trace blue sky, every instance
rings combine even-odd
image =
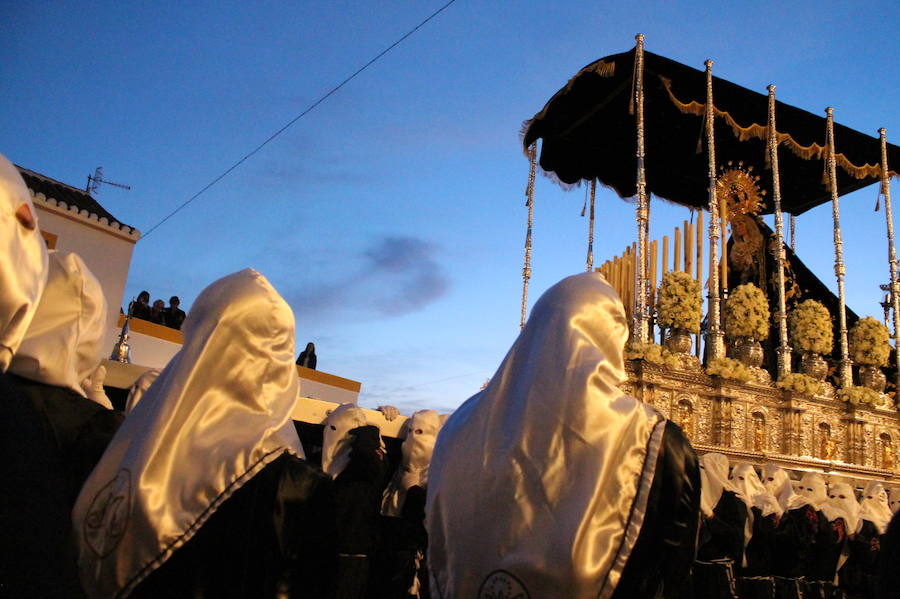
[[[519,145],[519,128],[582,66],[600,57],[630,49],[635,32],[645,33],[647,49],[699,68],[712,57],[717,75],[756,90],[776,82],[779,99],[817,113],[831,104],[839,122],[871,134],[885,126],[893,143],[900,142],[898,103],[900,6],[896,2],[614,3],[564,1],[549,3],[458,1],[135,247],[126,295],[149,289],[154,298],[178,294],[187,306],[207,283],[249,265],[265,274],[296,310],[299,346],[315,341],[321,369],[363,382],[362,405],[393,404],[408,412],[416,407],[455,408],[490,377],[518,332],[525,219],[524,193],[528,166]],[[131,192],[105,187],[97,197],[117,218],[144,231],[445,2],[307,2],[81,3],[9,2],[0,7],[0,151],[18,164],[79,187],[100,164],[110,180],[131,184]],[[563,276],[584,270],[587,223],[580,215],[584,190],[565,192],[538,176],[531,299]],[[862,314],[881,315],[877,284],[888,281],[883,212],[874,213],[876,186],[841,199],[849,305]],[[598,194],[597,262],[620,251],[635,238],[633,208],[605,189]],[[830,206],[822,206],[798,218],[798,254],[833,286]],[[654,202],[652,238],[669,232],[688,210]]]

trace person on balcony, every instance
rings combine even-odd
[[[180,304],[180,300],[178,296],[172,296],[169,301],[169,306],[165,311],[166,325],[174,329],[180,330],[185,317],[185,312],[179,308]]]
[[[150,296],[149,292],[145,290],[139,293],[136,301],[132,302],[131,309],[132,317],[140,319],[150,321],[151,317]]]
[[[307,345],[305,350],[301,352],[295,364],[312,369],[316,369],[317,361],[317,356],[316,356],[314,343],[310,342]]]
[[[164,300],[158,299],[153,302],[150,311],[149,321],[162,326],[167,326]]]
[[[586,273],[566,278],[548,289],[533,307],[531,317],[487,386],[456,410],[440,431],[429,470],[426,517],[432,597],[565,597],[571,599],[606,597],[674,597],[680,594],[694,556],[700,497],[700,483],[696,455],[680,429],[647,404],[622,393],[617,387],[626,380],[623,351],[629,332],[622,301],[600,273]]]

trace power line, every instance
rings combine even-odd
[[[221,180],[243,163],[250,158],[307,114],[389,52],[454,3],[456,0],[449,1],[365,64],[317,100],[238,161],[231,166],[144,233],[140,239],[144,239],[156,229]]]

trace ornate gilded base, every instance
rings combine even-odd
[[[894,471],[900,440],[900,420],[896,409],[871,407],[867,405],[849,406],[833,399],[834,388],[823,383],[824,392],[813,397],[776,389],[766,374],[746,384],[709,376],[701,369],[669,369],[631,360],[627,365],[629,379],[622,390],[651,404],[682,428],[699,452],[714,451],[726,454],[734,461],[744,461],[756,464],[776,463],[787,468],[810,468],[859,479],[874,478],[900,483],[900,472]]]

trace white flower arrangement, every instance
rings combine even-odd
[[[814,395],[822,393],[822,383],[814,378],[802,373],[787,373],[776,383],[776,387],[787,390],[808,395]]]
[[[642,359],[650,363],[671,368],[677,368],[681,367],[681,360],[679,356],[660,345],[648,343],[644,344],[635,343],[628,346],[625,351],[625,359],[630,360]]]
[[[769,322],[770,316],[768,302],[763,292],[752,283],[747,283],[737,287],[732,291],[725,304],[724,311],[724,320],[726,332],[732,339],[742,337],[758,340],[767,338],[769,331]]]
[[[854,362],[861,365],[876,366],[883,366],[887,365],[891,347],[889,343],[890,336],[886,327],[873,317],[867,317],[859,320],[849,332],[850,355]]]
[[[741,382],[750,382],[753,378],[753,374],[749,367],[741,362],[731,358],[724,357],[720,358],[715,358],[709,361],[706,368],[707,374]]]
[[[658,302],[658,321],[660,326],[671,329],[682,329],[695,334],[699,333],[702,314],[702,302],[700,284],[688,273],[676,271],[670,271],[665,274],[659,287]]]
[[[789,319],[792,345],[796,351],[804,353],[827,354],[831,352],[833,347],[833,328],[831,316],[827,309],[818,301],[810,299],[800,303],[790,312]]]
[[[887,405],[887,397],[869,388],[857,386],[849,386],[838,390],[836,396],[841,401],[855,405],[864,404],[871,405],[877,407],[882,407]]]

